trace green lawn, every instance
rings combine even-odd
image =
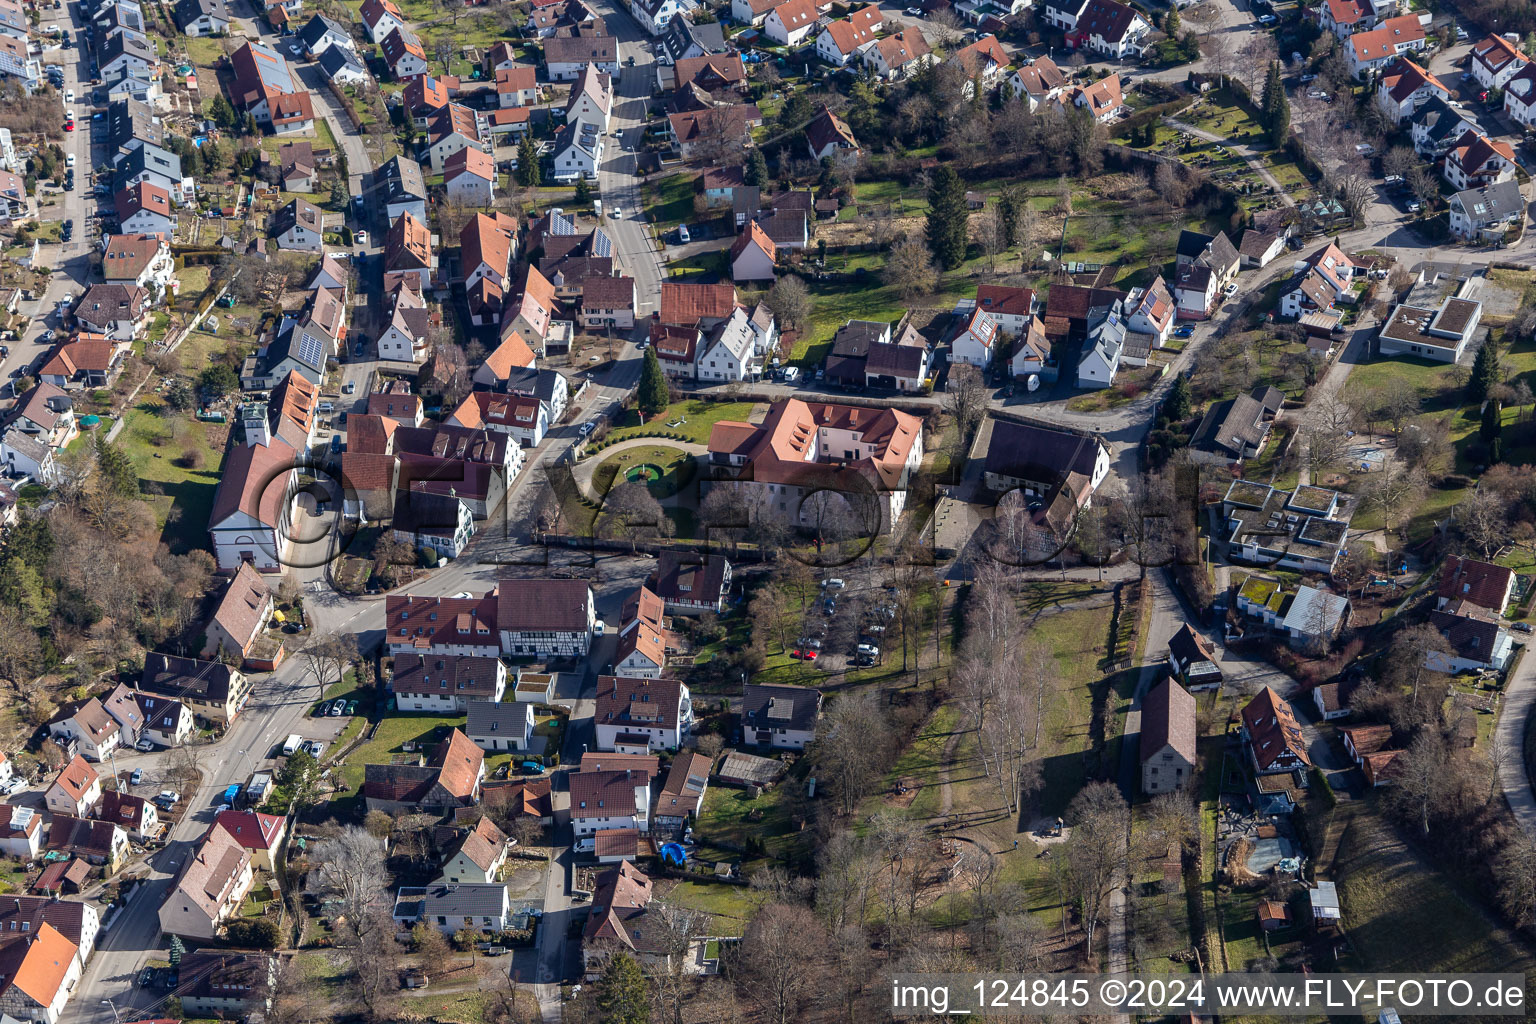
[[[650,476],[644,481],[653,495],[658,498],[671,497],[694,478],[697,467],[695,457],[677,448],[668,445],[658,444],[631,448],[608,457],[601,462],[594,471],[592,482],[595,494],[606,494],[619,476],[638,466],[653,467],[660,470],[660,477]]]
[[[1093,685],[1105,678],[1103,665],[1113,608],[1108,604],[1101,608],[1070,609],[1042,614],[1026,631],[1026,635],[1050,648],[1056,664],[1056,692],[1048,698],[1040,752],[1044,765],[1044,791],[1039,802],[1042,813],[1058,815],[1086,780],[1090,767],[1084,756],[1091,750],[1090,728],[1093,715]],[[1092,588],[1077,588],[1075,595],[1065,588],[1053,588],[1056,592],[1046,599],[1053,603],[1087,595]]]
[[[645,216],[658,230],[666,231],[694,217],[695,177],[691,172],[680,172],[645,184],[642,189],[645,200]]]
[[[735,885],[682,881],[659,896],[662,902],[710,914],[709,934],[732,937],[741,935],[750,920],[769,898],[767,892]]]
[[[711,785],[706,792],[704,803],[694,826],[698,842],[707,846],[715,842],[724,842],[736,847],[743,846],[750,837],[761,839],[769,856],[788,857],[795,840],[785,799],[786,787],[798,784],[792,776],[787,777],[778,785],[755,798],[745,789],[722,785]]]
[[[209,442],[210,428],[221,433],[223,425],[205,424],[187,415],[173,413],[153,394],[140,397],[137,405],[125,414],[126,423],[116,442],[132,460],[142,487],[165,530],[163,538],[174,553],[202,546],[203,532],[209,517],[223,459],[223,449],[215,449]],[[200,461],[200,468],[191,468],[183,463],[190,452]]]
[[[963,727],[959,708],[951,703],[937,707],[922,728],[888,773],[882,791],[865,799],[860,816],[866,816],[888,807],[887,800],[900,786],[917,787],[917,792],[906,809],[907,816],[921,820],[932,818],[937,814],[941,805],[941,786],[945,769],[943,750],[952,734]]]
[[[406,753],[401,745],[410,741],[418,744],[417,753],[429,754],[433,745],[445,738],[452,728],[462,728],[466,719],[461,715],[443,717],[426,714],[397,713],[382,720],[374,737],[347,757],[346,764],[338,769],[346,785],[345,791],[336,795],[336,801],[347,800],[356,796],[361,788],[365,765],[369,763],[388,763],[392,754]]]
[[[698,444],[707,444],[713,424],[721,420],[747,420],[754,403],[746,402],[715,402],[696,400],[684,400],[670,406],[660,414],[643,424],[637,409],[627,410],[605,439],[611,442],[655,432],[678,433],[684,435],[683,439]]]

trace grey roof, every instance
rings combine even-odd
[[[745,688],[741,706],[743,728],[776,729],[782,728],[795,731],[814,732],[821,704],[821,694],[818,690],[801,687],[749,684]]]
[[[1101,445],[1094,437],[1035,425],[999,420],[994,425],[985,464],[985,471],[1012,478],[1049,483],[1075,472],[1091,478]]]
[[[120,56],[126,54],[153,64],[157,62],[157,56],[153,47],[141,36],[124,32],[120,32],[106,39],[101,48],[100,65],[104,67]]]
[[[1476,224],[1486,224],[1496,222],[1522,213],[1525,205],[1517,180],[1509,180],[1478,188],[1469,189],[1456,193],[1451,202],[1460,204],[1467,215]]]
[[[333,78],[344,68],[350,67],[359,73],[366,75],[368,70],[348,47],[332,45],[322,52],[317,62],[329,77]]]
[[[560,379],[560,374],[556,370],[546,369],[513,368],[500,389],[507,393],[537,398],[542,402],[551,403],[555,400],[555,392]]]
[[[229,18],[225,0],[178,0],[174,9],[174,19],[178,27],[185,31],[186,27],[205,15],[228,24]]]
[[[397,919],[414,920],[438,916],[455,917],[467,916],[499,918],[507,906],[507,890],[504,884],[487,884],[466,883],[453,885],[437,885],[426,887],[401,887],[392,915]]]
[[[425,199],[427,192],[419,163],[406,157],[396,156],[379,168],[375,176],[377,185],[384,190],[384,203],[390,203]]]
[[[1233,399],[1215,404],[1208,409],[1191,441],[1191,447],[1208,449],[1214,447],[1242,455],[1243,448],[1259,446],[1268,435],[1271,424],[1284,399],[1275,388],[1259,387],[1250,395],[1241,395]]]
[[[665,54],[674,62],[685,57],[691,46],[696,45],[709,54],[722,53],[726,48],[722,26],[716,22],[696,26],[686,17],[678,15],[671,19],[660,41]]]
[[[145,172],[152,174],[172,182],[179,188],[183,176],[180,157],[174,153],[155,145],[146,144],[135,148],[118,163],[118,182],[125,182]],[[120,191],[126,185],[117,183],[113,191]]]
[[[1433,97],[1416,111],[1411,118],[1413,124],[1423,127],[1427,140],[1434,144],[1448,143],[1459,137],[1462,124],[1472,124],[1462,111],[1452,107],[1445,101],[1437,97]]]
[[[499,736],[523,736],[530,704],[517,701],[500,702],[485,700],[469,700],[467,706],[466,735],[472,738]]]
[[[297,31],[296,35],[306,46],[311,48],[329,32],[334,34],[345,40],[350,40],[350,31],[344,26],[332,19],[320,14],[316,14]]]
[[[1334,628],[1347,613],[1349,605],[1345,598],[1305,585],[1300,585],[1281,625],[1288,630],[1293,630],[1305,636],[1313,636],[1321,614],[1321,622],[1329,629]]]
[[[851,320],[836,331],[830,354],[845,357],[863,357],[867,355],[871,345],[882,341],[889,336],[890,324],[884,321]]]
[[[125,151],[134,140],[159,147],[164,144],[164,130],[148,104],[129,99],[113,101],[109,106],[108,119],[108,145],[111,150]]]
[[[1198,259],[1207,245],[1213,241],[1213,236],[1186,229],[1181,231],[1176,249],[1176,256],[1189,260]]]
[[[866,369],[867,374],[907,377],[914,377],[923,370],[927,352],[925,347],[910,345],[899,345],[892,343],[877,343],[871,345],[867,354]]]
[[[151,651],[146,656],[145,664],[138,690],[179,700],[188,697],[223,704],[228,698],[234,674],[229,667],[217,662],[206,662]]]

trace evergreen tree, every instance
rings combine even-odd
[[[97,466],[103,478],[115,493],[138,498],[140,491],[137,474],[129,457],[118,447],[105,441],[105,434],[97,434],[95,440]]]
[[[228,100],[221,92],[214,97],[209,106],[208,111],[209,118],[221,129],[227,131],[232,130],[236,122],[236,114]]]
[[[172,967],[179,967],[185,951],[182,940],[177,936],[172,936],[169,947],[169,961]]]
[[[333,182],[330,192],[331,205],[336,209],[345,212],[348,208],[351,197],[347,182],[339,178]]]
[[[609,962],[599,983],[597,1002],[601,1021],[605,1024],[650,1024],[650,1002],[645,979],[636,960],[626,953],[619,952]]]
[[[648,417],[656,415],[666,408],[669,403],[668,390],[665,377],[653,347],[647,347],[643,363],[642,372],[637,391],[637,403],[642,414]]]
[[[539,185],[541,178],[541,172],[538,155],[532,139],[526,132],[519,144],[518,151],[517,182],[524,187],[535,187]]]
[[[1164,404],[1164,411],[1170,421],[1175,422],[1181,422],[1189,417],[1192,407],[1192,400],[1188,380],[1184,374],[1179,374],[1175,379]]]
[[[574,201],[579,206],[589,205],[591,195],[591,187],[585,175],[582,175],[577,177],[574,189]]]
[[[999,193],[998,214],[1004,237],[1004,248],[1011,250],[1018,244],[1018,231],[1021,197],[1016,186],[1009,185],[1003,188]]]
[[[243,126],[244,134],[248,136],[255,137],[261,134],[260,128],[253,114],[248,112],[244,119]]]
[[[1170,39],[1174,39],[1178,37],[1180,26],[1180,18],[1176,7],[1171,7],[1164,18],[1163,25],[1163,31]]]
[[[1288,138],[1290,119],[1289,101],[1287,97],[1281,79],[1279,62],[1271,62],[1265,84],[1261,114],[1261,123],[1265,126],[1271,144],[1277,148],[1283,146]]]
[[[1501,404],[1495,399],[1490,399],[1483,406],[1479,435],[1484,442],[1490,444],[1500,438],[1502,433],[1502,413]]]
[[[749,152],[744,172],[745,184],[757,186],[767,186],[770,181],[766,158],[761,148],[753,147]]]
[[[968,232],[968,216],[964,184],[953,169],[947,165],[942,165],[934,177],[928,194],[929,208],[926,224],[926,239],[937,261],[944,269],[951,269],[961,264],[965,258]]]
[[[1468,397],[1471,402],[1482,403],[1490,398],[1494,390],[1501,382],[1501,375],[1494,346],[1491,340],[1484,343],[1476,355],[1471,376],[1468,382]]]

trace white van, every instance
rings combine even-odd
[[[792,384],[797,383],[800,371],[798,367],[787,367],[783,372],[783,379],[785,384]]]
[[[303,741],[299,734],[292,734],[287,739],[283,747],[283,752],[284,756],[292,756],[300,747]]]

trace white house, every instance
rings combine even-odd
[[[1384,69],[1400,56],[1423,49],[1427,43],[1424,27],[1418,15],[1411,14],[1385,19],[1378,28],[1351,34],[1344,47],[1352,75],[1361,80],[1367,72]]]
[[[497,657],[422,653],[399,653],[393,656],[389,687],[401,711],[426,711],[442,714],[465,713],[473,700],[499,702],[507,689],[507,672],[504,664]]]
[[[1496,33],[1490,35],[1475,45],[1472,50],[1469,69],[1473,77],[1484,90],[1492,91],[1505,88],[1510,79],[1530,63],[1530,58],[1523,53],[1516,44]]]
[[[582,770],[569,775],[571,824],[577,837],[589,836],[601,831],[613,829],[635,829],[643,834],[649,834],[651,777],[648,771],[624,768],[613,770]]]
[[[452,885],[435,884],[427,887],[400,887],[392,914],[397,923],[408,928],[416,923],[427,923],[448,936],[467,928],[475,932],[500,932],[509,929],[513,919],[507,887],[504,883],[488,884],[461,883]]]
[[[596,750],[643,753],[679,747],[687,737],[693,724],[693,712],[689,688],[678,679],[602,676],[598,678],[596,706],[594,717]]]
[[[658,36],[662,34],[675,16],[684,11],[692,9],[694,5],[680,0],[630,0],[629,5],[630,12],[637,22],[652,36]]]
[[[871,4],[850,12],[848,16],[828,23],[816,37],[816,53],[823,60],[837,67],[844,66],[867,46],[873,43],[883,24],[883,17],[878,6]]]
[[[1151,26],[1137,10],[1115,0],[1090,0],[1078,15],[1072,28],[1065,33],[1067,45],[1074,48],[1085,48],[1111,58],[1119,59],[1140,54]]]
[[[1482,310],[1481,302],[1457,297],[1444,299],[1438,310],[1400,303],[1379,331],[1378,348],[1382,355],[1407,355],[1448,363],[1457,362],[1479,327]]]
[[[1149,285],[1132,289],[1125,303],[1127,328],[1132,332],[1152,337],[1152,348],[1161,348],[1166,342],[1176,318],[1176,304],[1160,274]]]
[[[1528,64],[1524,65],[1506,81],[1504,96],[1504,109],[1511,119],[1526,127],[1536,124],[1536,65]],[[1466,127],[1473,128],[1477,126],[1468,122]],[[1416,144],[1418,134],[1416,130],[1415,135]]]
[[[1459,191],[1510,180],[1515,177],[1516,160],[1512,148],[1501,139],[1490,139],[1479,132],[1467,131],[1454,145],[1445,159],[1442,170],[1443,178]]]
[[[506,861],[510,845],[508,838],[489,817],[482,817],[472,829],[466,831],[450,844],[437,881],[451,885],[464,884],[490,885],[497,882],[500,870]]]
[[[613,98],[611,78],[600,72],[592,65],[587,65],[581,71],[572,86],[566,108],[566,118],[567,122],[578,120],[596,123],[606,132],[609,128]]]
[[[588,278],[583,287],[581,301],[581,322],[588,330],[601,331],[610,327],[618,329],[632,329],[635,324],[635,311],[636,299],[634,279],[626,276]]]
[[[1501,670],[1507,665],[1513,649],[1512,637],[1496,616],[1460,614],[1437,610],[1431,612],[1429,624],[1441,634],[1444,648],[1426,652],[1424,665],[1432,670],[1449,674],[1480,669]]]
[[[557,133],[555,137],[553,163],[555,181],[572,182],[579,178],[595,179],[603,157],[604,144],[602,131],[596,122],[577,119],[566,123]]]
[[[1448,90],[1438,78],[1407,58],[1401,58],[1387,68],[1379,81],[1376,93],[1376,103],[1394,124],[1401,126],[1403,122],[1411,118],[1426,103],[1433,99],[1448,101],[1450,97]]]
[[[902,80],[910,77],[937,60],[925,38],[917,28],[909,26],[891,34],[880,38],[863,50],[862,58],[867,70],[879,78],[887,80]]]
[[[964,325],[951,341],[950,362],[963,363],[985,370],[989,367],[997,353],[997,343],[1001,339],[997,320],[978,304],[970,314]]]
[[[1008,86],[1014,97],[1026,103],[1032,113],[1043,105],[1052,103],[1059,98],[1068,85],[1066,76],[1049,56],[1036,58],[1031,64],[1017,70],[1009,77]]]
[[[1082,388],[1101,388],[1110,386],[1123,358],[1127,330],[1122,311],[1122,303],[1117,300],[1097,322],[1090,325],[1078,367],[1077,387]]]
[[[483,750],[489,753],[505,751],[528,751],[535,727],[534,707],[531,703],[516,701],[505,702],[486,700],[469,700],[465,734]]]
[[[739,306],[729,318],[707,331],[696,361],[697,378],[702,381],[744,381],[761,370],[761,363],[756,354],[753,333],[749,325],[747,312]]]
[[[782,46],[797,47],[815,30],[819,17],[817,6],[810,0],[787,0],[771,10],[765,19],[762,31],[765,36]]]
[[[71,815],[77,817],[89,817],[91,810],[101,801],[102,789],[99,773],[78,753],[58,775],[45,791],[45,804],[53,814]]]
[[[747,684],[744,689],[740,705],[740,714],[743,742],[780,749],[802,749],[815,740],[823,696],[818,690],[808,687]]]
[[[317,253],[321,252],[323,247],[323,213],[318,207],[303,198],[296,198],[279,208],[273,216],[270,231],[279,249]]]
[[[1489,243],[1503,240],[1510,227],[1522,222],[1525,212],[1525,204],[1518,181],[1510,180],[1456,193],[1449,202],[1449,225],[1452,235],[1464,241]]]
[[[66,747],[75,743],[75,749],[88,760],[98,762],[105,760],[121,743],[120,725],[107,711],[99,699],[93,697],[65,709],[49,725],[49,735]]]
[[[358,14],[372,42],[379,43],[394,30],[406,28],[407,22],[398,6],[391,0],[364,0]]]
[[[495,196],[496,174],[495,163],[490,155],[476,148],[466,148],[451,155],[443,162],[443,175],[445,192],[449,199],[462,205],[477,207],[488,207]]]
[[[776,276],[777,246],[754,219],[749,221],[730,250],[731,279],[738,282],[773,281]]]

